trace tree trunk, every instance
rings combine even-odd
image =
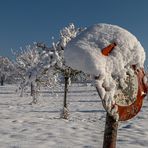
[[[38,103],[37,102],[37,92],[35,84],[32,82],[31,83],[31,91],[30,95],[31,95],[33,99],[31,103],[29,103],[30,105]]]
[[[65,76],[65,81],[64,94],[63,108],[63,118],[66,119],[68,118],[68,113],[67,104],[67,100],[68,86],[68,81],[69,77]]]
[[[1,86],[5,85],[4,84],[4,76],[1,76]]]
[[[65,82],[64,95],[64,107],[67,108],[67,99],[68,87],[68,79],[70,78],[66,77],[65,78]]]
[[[20,87],[19,87],[21,91],[20,93],[20,97],[23,97],[24,93],[25,86],[25,82],[24,81],[20,83]]]
[[[24,93],[24,89],[25,88],[21,87],[21,92],[20,97],[23,97]]]
[[[106,119],[106,123],[105,127],[104,136],[103,148],[116,148],[117,131],[118,129],[118,121],[115,121],[112,116],[110,116],[107,112]]]
[[[30,95],[33,96],[34,96],[35,91],[35,87],[32,81],[31,84],[31,91]]]

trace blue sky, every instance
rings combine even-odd
[[[49,45],[50,45],[52,41],[51,37],[54,36],[56,40],[59,36],[59,30],[65,26],[72,22],[78,27],[89,26],[96,23],[106,23],[115,24],[127,29],[135,35],[139,39],[141,43],[148,52],[148,7],[148,0],[0,0],[0,55],[12,57],[10,48],[18,50],[21,47],[25,47],[25,45],[31,44],[35,41],[42,41]]]

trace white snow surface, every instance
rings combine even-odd
[[[120,27],[115,25],[105,24],[97,24],[87,28],[87,29],[83,31],[77,36],[68,43],[64,51],[64,57],[67,65],[74,69],[79,70],[92,75],[93,76],[99,76],[99,81],[96,82],[100,91],[101,98],[105,100],[106,107],[107,111],[111,112],[111,104],[115,104],[114,98],[114,94],[116,90],[116,81],[114,80],[118,80],[122,88],[126,88],[125,80],[128,72],[132,74],[135,73],[131,69],[131,65],[136,65],[137,68],[144,67],[145,55],[144,49],[136,37],[126,30]],[[101,50],[112,43],[116,43],[117,45],[108,56],[102,55]]]
[[[38,104],[34,105],[28,105],[32,100],[29,94],[31,92],[26,93],[21,99],[15,91],[17,87],[13,85],[0,86],[0,148],[102,148],[104,128],[105,124],[105,119],[106,113],[102,107],[102,104],[94,87],[89,86],[89,87],[82,84],[73,84],[69,89],[68,98],[68,106],[70,115],[68,120],[61,119],[60,116],[62,108],[63,100],[63,90],[59,90],[56,92],[58,96],[53,95],[48,89],[42,88]],[[141,111],[137,116],[130,120],[126,122],[122,122],[119,124],[117,142],[117,148],[148,148],[148,125],[147,127],[148,119],[148,100],[144,100],[143,107]]]

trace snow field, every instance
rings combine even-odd
[[[38,104],[34,105],[28,105],[31,100],[29,93],[25,94],[22,98],[15,92],[16,86],[7,85],[3,87],[0,87],[0,147],[3,148],[102,148],[103,135],[105,122],[105,115],[106,113],[102,107],[101,101],[97,94],[96,90],[90,86],[89,87],[83,84],[74,84],[70,87],[70,91],[68,95],[68,101],[69,109],[70,113],[69,120],[65,120],[60,118],[61,111],[62,109],[63,95],[62,87],[61,90],[56,92],[58,96],[51,94],[50,91],[43,88],[40,95]],[[148,125],[147,127],[148,119],[148,101],[145,100],[143,107],[140,113],[135,118],[131,120],[126,122],[120,123],[119,127],[118,134],[117,148],[122,148],[126,147],[131,148],[147,148],[148,142]]]

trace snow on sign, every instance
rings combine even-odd
[[[117,120],[124,121],[129,119],[135,116],[139,112],[142,105],[142,101],[147,91],[146,86],[147,81],[144,72],[143,67],[145,59],[145,53],[143,48],[140,43],[136,38],[136,37],[126,30],[120,27],[114,25],[106,24],[97,24],[87,28],[83,31],[75,38],[70,41],[67,45],[64,52],[65,60],[67,65],[74,69],[79,70],[92,75],[96,80],[96,87],[102,101],[103,105],[107,112],[113,116]]]

